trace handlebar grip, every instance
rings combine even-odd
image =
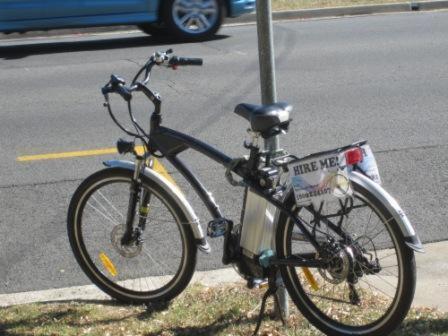
[[[110,93],[114,91],[112,88],[108,83],[107,85],[106,85],[103,87],[101,89],[102,94],[105,95]]]
[[[169,65],[174,66],[182,66],[189,65],[198,66],[202,66],[203,64],[203,59],[201,58],[189,58],[173,56],[170,60],[169,63]]]
[[[124,100],[126,101],[130,101],[132,97],[132,94],[130,90],[124,86],[119,84],[120,85],[115,86],[115,88],[113,91],[121,95]]]
[[[103,95],[105,95],[111,93],[117,93],[121,95],[124,100],[129,101],[131,100],[132,96],[132,94],[130,90],[123,85],[125,85],[125,81],[121,78],[115,75],[111,75],[111,78],[108,84],[105,85],[101,90]]]
[[[130,101],[132,97],[132,94],[130,90],[124,86],[122,85],[113,85],[108,84],[101,89],[102,94],[105,95],[109,94],[110,93],[117,93],[126,101]]]

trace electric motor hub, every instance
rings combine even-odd
[[[350,279],[350,283],[354,281],[353,277],[353,273],[355,261],[353,250],[348,246],[343,246],[340,244],[334,243],[330,243],[325,245],[324,252],[320,255],[326,262],[328,266],[327,268],[320,268],[318,269],[321,276],[327,281],[333,284],[339,284]]]

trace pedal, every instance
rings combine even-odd
[[[225,235],[227,231],[229,225],[229,221],[227,219],[223,218],[219,218],[213,220],[208,223],[207,231],[207,235],[212,238],[216,238]]]

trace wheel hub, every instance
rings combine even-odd
[[[111,242],[113,246],[118,253],[124,257],[128,258],[132,258],[140,254],[142,250],[142,245],[135,241],[133,241],[126,245],[122,245],[121,241],[126,231],[126,224],[117,224],[113,229],[111,233]]]
[[[200,1],[176,0],[174,2],[172,12],[174,21],[179,28],[185,32],[198,34],[207,31],[215,23],[218,18],[218,13],[219,11],[217,2],[211,1],[204,2]]]
[[[349,247],[332,246],[331,249],[334,251],[327,251],[327,255],[325,258],[328,264],[328,268],[325,269],[321,268],[318,269],[321,276],[327,281],[333,284],[339,284],[346,281],[353,272],[354,258],[352,249]]]

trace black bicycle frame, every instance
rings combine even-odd
[[[185,134],[163,126],[153,125],[150,135],[149,145],[152,152],[158,151],[178,170],[194,189],[201,199],[214,219],[223,218],[221,211],[213,198],[204,186],[194,174],[177,155],[188,149],[192,149],[204,155],[227,168],[231,165],[233,159],[211,146],[195,138]],[[234,167],[232,172],[240,176],[251,190],[259,195],[292,218],[308,240],[317,249],[320,247],[316,240],[298,217],[280,201],[274,198],[271,192],[260,187],[256,181],[251,180],[241,167]],[[316,267],[316,261],[304,261],[300,266]]]
[[[177,155],[188,149],[192,149],[208,157],[242,178],[245,186],[258,195],[292,218],[305,237],[318,252],[320,247],[314,236],[305,226],[298,216],[297,216],[280,201],[275,198],[271,189],[260,187],[258,175],[259,153],[258,148],[248,146],[251,150],[249,160],[235,160],[209,145],[193,137],[166,127],[161,126],[161,101],[160,96],[152,92],[144,83],[136,82],[134,77],[135,91],[141,91],[154,105],[155,109],[151,116],[148,146],[148,151],[156,157],[166,157],[171,164],[178,170],[194,189],[214,219],[224,218],[214,199],[201,182]],[[275,264],[289,264],[294,266],[317,267],[325,266],[320,262],[299,256],[293,256],[283,260],[275,258]],[[330,228],[346,240],[349,239],[340,227],[325,219]],[[112,118],[120,128],[130,135],[141,136],[125,130],[116,120],[108,106]],[[136,127],[148,136],[134,119],[131,110],[129,110],[130,116]],[[310,210],[315,214],[320,215],[312,209]],[[269,164],[269,160],[266,156],[267,164]],[[132,224],[131,218],[127,221]],[[121,92],[113,90],[109,92]]]

